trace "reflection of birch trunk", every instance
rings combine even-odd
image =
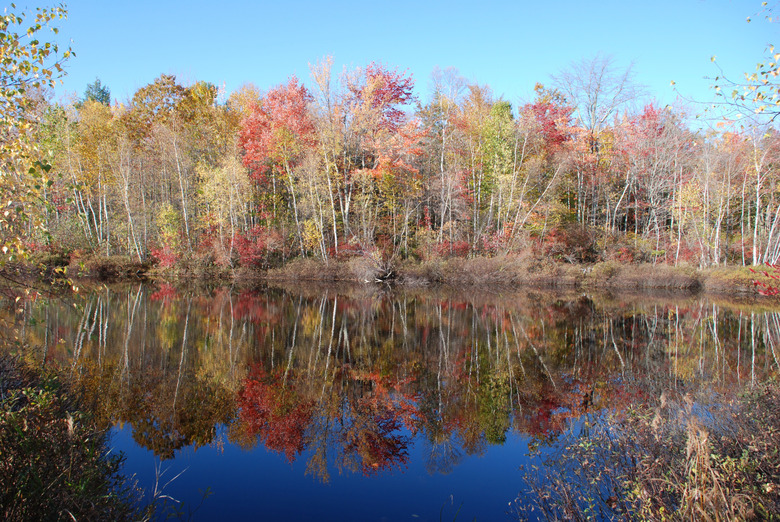
[[[720,358],[720,345],[718,331],[717,327],[718,317],[718,309],[714,303],[712,306],[712,315],[710,325],[711,330],[713,338],[713,343],[715,351],[715,363],[717,368]]]
[[[230,315],[230,327],[228,339],[229,348],[230,366],[230,372],[231,376],[234,376],[235,370],[235,357],[233,349],[233,342],[234,324],[235,322],[232,295],[232,293],[229,293]]]
[[[678,364],[679,360],[679,342],[680,336],[679,313],[679,307],[675,305],[675,351],[674,366],[675,376],[680,375],[679,374]],[[678,379],[675,377],[674,382],[676,388]]]
[[[780,364],[778,364],[778,360],[775,348],[776,343],[775,340],[775,336],[780,330],[780,313],[776,312],[773,312],[765,314],[767,324],[766,329],[767,343],[771,350],[776,368],[780,369]]]
[[[514,314],[510,314],[510,323],[512,327],[513,337],[515,341],[516,348],[518,359],[519,364],[524,377],[527,377],[526,371],[522,362],[521,352],[520,347],[519,340],[515,324]]]
[[[625,369],[625,363],[621,353],[618,348],[614,335],[614,329],[613,322],[611,318],[606,318],[607,323],[607,327],[611,338],[611,343],[613,348],[619,359],[621,366],[621,375]]]
[[[294,324],[292,338],[291,343],[289,347],[289,351],[287,365],[284,373],[283,380],[283,387],[285,387],[289,371],[290,371],[292,362],[294,348],[295,348],[297,332],[298,324],[300,320],[300,314],[302,302],[302,297],[300,297],[298,303],[296,310],[296,318]]]
[[[741,310],[738,321],[737,340],[736,344],[737,346],[737,381],[741,386],[741,356],[742,334],[742,318],[743,313]]]
[[[331,330],[326,359],[324,374],[323,385],[320,400],[321,402],[323,399],[325,394],[326,386],[328,381],[327,376],[329,367],[329,363],[331,358],[334,338],[335,334],[336,318],[336,314],[338,303],[338,295],[334,296],[333,309],[331,323]]]
[[[444,354],[447,350],[447,344],[444,335],[442,316],[442,304],[437,304],[437,312],[439,324],[439,330],[441,346],[439,352],[437,372],[437,384],[438,406],[439,417],[442,418],[444,409],[442,387],[442,369]]]
[[[95,305],[93,317],[91,326],[88,333],[86,335],[86,339],[92,339],[95,329],[98,323],[98,314],[100,306],[99,297],[98,295]]]
[[[74,352],[73,356],[72,369],[74,369],[82,352],[83,341],[87,327],[91,310],[91,302],[87,302],[84,308],[80,319],[76,337],[74,340]]]
[[[173,404],[173,412],[175,412],[177,399],[183,374],[183,370],[187,345],[187,341],[188,327],[192,301],[192,300],[191,297],[188,301],[182,340],[180,360],[178,369],[177,382],[174,395]]]
[[[103,299],[101,295],[97,294],[100,322],[98,329],[98,365],[102,371],[103,353],[103,345],[104,347],[103,338],[104,326],[107,320],[105,316],[105,308]]]
[[[539,361],[552,384],[555,389],[557,389],[557,386],[546,364],[542,358],[534,344],[521,324],[520,323],[520,328],[529,345],[533,349],[534,353]]]
[[[105,313],[105,319],[103,323],[102,336],[102,350],[104,353],[107,348],[107,340],[109,324],[110,312],[111,308],[110,305],[111,295],[110,291],[106,288]]]
[[[755,312],[751,312],[751,386],[755,385],[755,355],[756,347],[755,316]]]
[[[129,377],[129,350],[130,340],[134,323],[134,319],[142,290],[142,286],[140,284],[131,308],[129,304],[130,296],[130,292],[128,292],[128,316],[127,327],[124,346],[122,359],[123,363],[121,375],[123,380]]]

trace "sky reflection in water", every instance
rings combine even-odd
[[[716,304],[700,299],[624,299],[528,294],[469,296],[427,292],[383,292],[372,288],[198,292],[144,285],[86,292],[73,302],[32,299],[23,303],[24,313],[16,316],[31,341],[45,347],[45,357],[72,366],[87,396],[96,399],[101,421],[114,426],[113,448],[128,455],[124,470],[146,488],[154,487],[156,466],[165,471],[161,485],[183,471],[163,492],[184,503],[184,513],[197,508],[194,519],[336,520],[495,520],[505,518],[522,486],[520,465],[529,463],[529,446],[541,454],[562,437],[584,436],[578,419],[586,411],[619,410],[663,389],[724,391],[760,381],[776,370],[780,325],[778,312]]]

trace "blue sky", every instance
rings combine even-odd
[[[611,55],[621,67],[633,62],[637,78],[662,105],[676,100],[669,81],[675,80],[679,93],[699,101],[713,99],[706,76],[719,74],[709,58],[715,54],[721,67],[733,76],[754,69],[768,43],[775,41],[780,25],[767,23],[760,14],[761,0],[657,0],[649,1],[609,0],[541,2],[487,0],[477,1],[333,1],[296,0],[271,2],[139,0],[116,2],[73,0],[68,3],[69,19],[61,23],[61,36],[71,39],[76,56],[67,66],[68,74],[56,92],[57,98],[69,92],[79,93],[98,76],[111,90],[113,98],[122,102],[162,73],[174,73],[185,84],[203,80],[225,86],[228,93],[249,81],[264,91],[294,74],[311,86],[308,65],[332,54],[336,71],[377,61],[413,73],[417,93],[424,101],[428,95],[429,78],[434,67],[455,67],[469,81],[490,85],[494,93],[514,103],[531,100],[535,82],[550,83],[550,76],[572,63],[598,54]]]

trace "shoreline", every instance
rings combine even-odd
[[[514,256],[440,259],[429,261],[402,261],[390,268],[382,267],[371,258],[355,257],[343,260],[293,259],[278,267],[265,269],[241,268],[231,269],[214,265],[208,266],[185,262],[168,269],[114,256],[56,265],[43,262],[12,267],[6,266],[0,270],[0,277],[8,282],[36,279],[50,285],[73,282],[104,282],[116,283],[138,281],[182,282],[192,280],[208,283],[235,284],[241,286],[254,286],[271,283],[294,283],[305,282],[391,286],[405,288],[441,287],[455,289],[471,289],[478,287],[493,289],[535,289],[581,291],[679,292],[691,295],[701,294],[762,301],[773,299],[759,293],[753,281],[772,281],[761,273],[767,269],[759,266],[754,273],[746,266],[724,266],[699,269],[694,267],[642,264],[622,264],[611,260],[590,264],[567,264],[544,260],[531,260]]]

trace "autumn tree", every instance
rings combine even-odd
[[[453,67],[443,70],[437,67],[432,74],[431,81],[432,96],[429,102],[418,110],[417,116],[421,121],[427,132],[424,142],[424,159],[425,170],[430,176],[425,188],[430,195],[426,208],[428,225],[435,229],[437,242],[442,243],[446,231],[451,253],[457,227],[454,225],[464,212],[464,198],[466,190],[461,170],[462,155],[458,153],[460,129],[456,123],[460,106],[468,83]]]
[[[299,84],[297,78],[291,77],[286,85],[281,85],[268,92],[253,109],[251,114],[242,122],[239,142],[243,152],[243,163],[250,169],[255,180],[270,197],[270,207],[276,220],[278,203],[289,199],[295,223],[295,234],[299,243],[301,255],[305,254],[298,204],[296,169],[300,164],[306,150],[315,144],[314,126],[306,108],[313,98],[305,86]]]
[[[642,88],[634,82],[632,67],[619,68],[612,57],[598,55],[594,58],[573,63],[564,71],[553,77],[554,84],[567,98],[574,110],[573,116],[579,127],[578,139],[581,143],[577,168],[578,220],[584,225],[588,220],[593,227],[599,224],[599,204],[604,195],[601,189],[607,175],[605,169],[611,160],[609,153],[613,139],[609,128],[612,120],[642,95]]]

